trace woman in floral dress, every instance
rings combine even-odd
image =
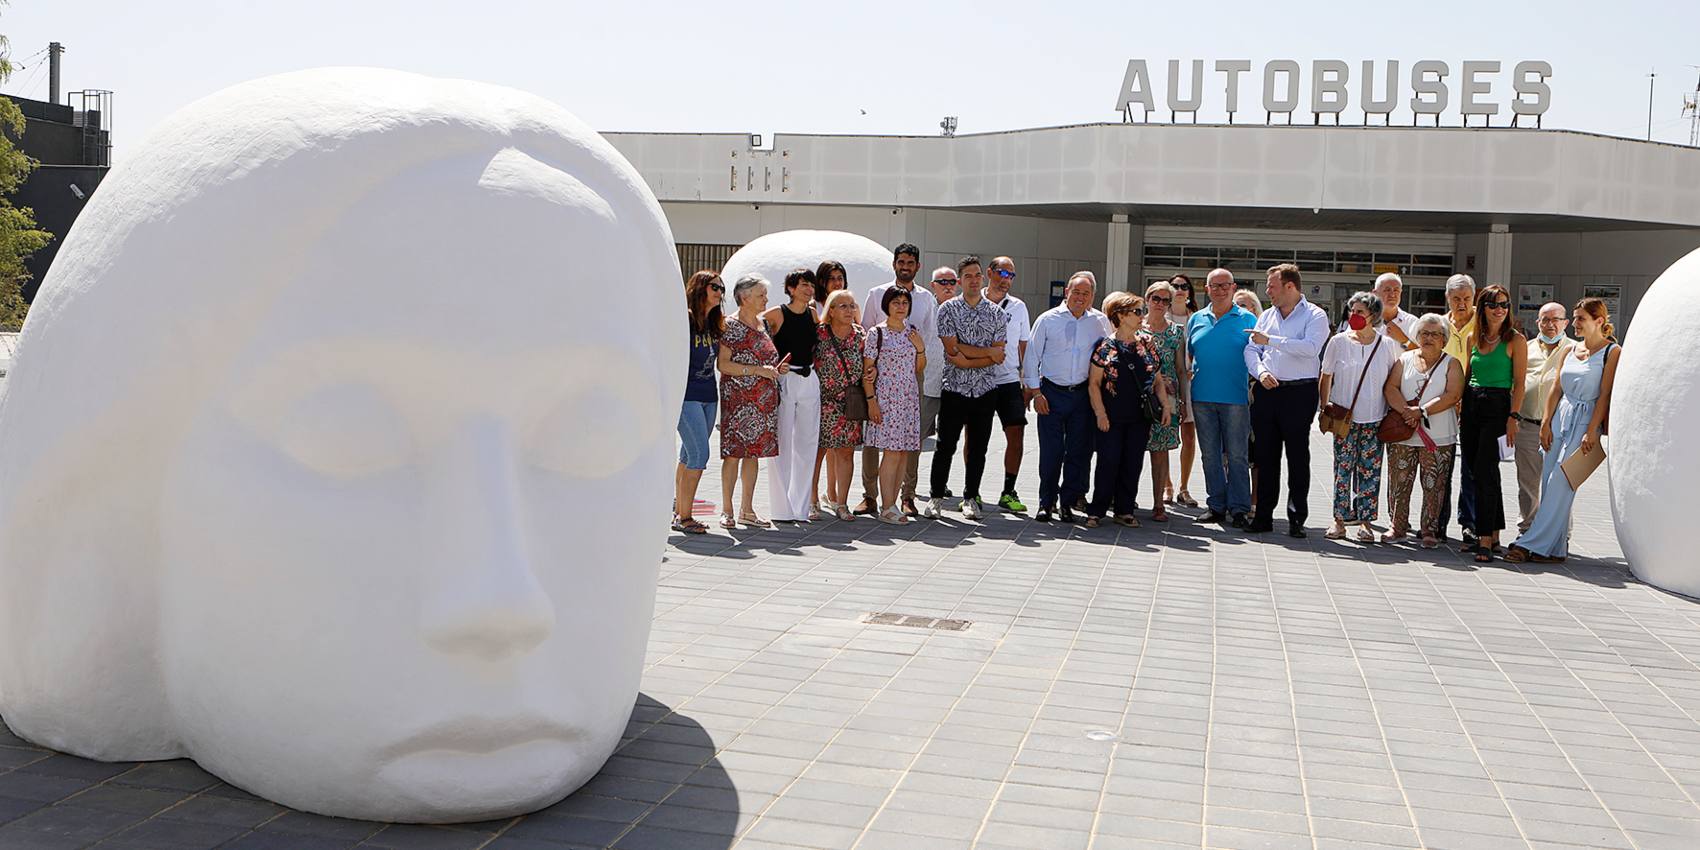
[[[752,527],[769,527],[768,521],[755,514],[752,496],[761,458],[778,456],[779,371],[775,367],[779,355],[760,318],[768,300],[768,281],[753,273],[738,279],[732,295],[739,310],[733,320],[727,322],[719,346],[718,367],[721,375],[720,394],[720,449],[722,458],[723,528],[734,528],[739,520]],[[744,488],[737,518],[731,513],[734,484],[741,480]]]
[[[888,320],[873,328],[865,329],[865,357],[863,385],[869,399],[870,422],[865,430],[865,445],[883,450],[879,472],[880,521],[890,524],[905,524],[909,519],[896,506],[899,486],[910,455],[921,448],[920,417],[920,376],[925,367],[925,346],[918,332],[907,324],[912,304],[910,294],[894,285],[883,293],[881,306]]]
[[[859,313],[853,292],[840,288],[828,296],[824,320],[818,327],[814,366],[819,377],[821,400],[819,449],[825,454],[827,463],[827,486],[826,509],[843,521],[853,521],[853,516],[846,504],[851,484],[855,448],[861,445],[863,437],[863,422],[845,416],[849,388],[861,385],[864,366],[864,331],[855,323]]]
[[[1087,527],[1097,527],[1113,506],[1116,522],[1128,527],[1140,527],[1133,514],[1140,475],[1149,440],[1150,423],[1145,412],[1145,398],[1155,395],[1165,416],[1174,410],[1163,382],[1155,379],[1158,356],[1150,335],[1141,329],[1147,309],[1142,298],[1129,292],[1113,292],[1104,299],[1103,309],[1115,329],[1114,336],[1100,340],[1092,353],[1087,387],[1098,430],[1096,441],[1097,464],[1093,498],[1088,507]]]
[[[1171,320],[1170,310],[1177,293],[1168,281],[1151,284],[1146,293],[1149,310],[1146,320],[1146,331],[1159,355],[1160,363],[1159,373],[1171,392],[1175,392],[1191,378],[1183,352],[1184,328]],[[1161,421],[1152,423],[1148,445],[1151,456],[1151,467],[1154,496],[1152,520],[1167,521],[1165,492],[1170,490],[1169,471],[1169,452],[1181,446],[1180,429],[1181,410],[1177,410]]]

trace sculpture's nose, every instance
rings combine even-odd
[[[422,623],[425,640],[436,650],[497,660],[526,653],[549,636],[555,624],[555,607],[534,574],[526,549],[511,437],[499,422],[480,420],[469,423],[447,446],[441,476],[433,488],[428,534],[434,538],[425,550],[427,584],[423,596]]]

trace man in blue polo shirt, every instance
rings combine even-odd
[[[1244,356],[1250,330],[1256,326],[1257,317],[1234,304],[1235,282],[1230,271],[1218,267],[1205,278],[1210,306],[1194,313],[1187,323],[1187,337],[1194,361],[1191,396],[1203,475],[1208,493],[1208,512],[1198,520],[1205,523],[1229,522],[1234,528],[1246,528],[1251,507],[1248,455],[1250,429],[1249,376]]]

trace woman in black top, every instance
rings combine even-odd
[[[816,283],[814,271],[800,267],[787,275],[783,284],[788,302],[767,311],[764,320],[782,361],[790,367],[780,380],[779,455],[766,461],[772,520],[798,522],[821,518],[817,507],[811,503],[814,472],[819,440],[820,394],[818,380],[812,369],[818,334],[818,319],[813,305]]]

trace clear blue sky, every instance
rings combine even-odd
[[[323,65],[372,65],[500,83],[551,98],[602,130],[935,134],[941,115],[959,115],[961,132],[1118,120],[1112,106],[1128,58],[1147,58],[1157,70],[1169,59],[1250,58],[1256,71],[1267,59],[1345,59],[1356,69],[1363,59],[1423,59],[1461,60],[1498,59],[1509,69],[1519,59],[1544,59],[1554,64],[1553,101],[1544,126],[1640,137],[1646,132],[1648,72],[1657,69],[1654,138],[1685,142],[1689,125],[1679,117],[1682,93],[1694,89],[1700,66],[1700,2],[1414,2],[1366,4],[1253,2],[939,2],[749,3],[478,0],[169,0],[14,0],[0,11],[0,32],[10,37],[12,57],[28,64],[0,91],[42,99],[47,91],[44,57],[28,58],[54,39],[67,45],[65,87],[114,89],[118,156],[174,109],[224,86],[268,74]],[[1257,101],[1261,77],[1247,74],[1242,98]],[[1446,123],[1457,124],[1455,89]],[[1222,120],[1219,106],[1200,120]]]

